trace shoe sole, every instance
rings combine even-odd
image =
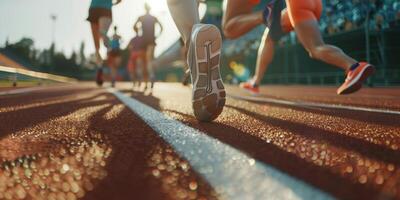
[[[221,113],[225,104],[225,99],[226,95],[225,90],[220,73],[220,59],[222,44],[222,39],[218,28],[213,25],[207,25],[201,24],[199,28],[194,29],[189,52],[189,66],[191,66],[191,77],[193,85],[192,92],[192,104],[195,117],[200,121],[208,122],[217,118]]]
[[[376,70],[375,69],[373,66],[368,64],[361,73],[357,76],[352,84],[348,84],[350,85],[345,89],[338,93],[339,95],[343,95],[350,94],[356,92],[361,89],[364,81],[373,74],[374,74]]]

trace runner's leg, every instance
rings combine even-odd
[[[95,47],[95,52],[97,64],[99,64],[100,63],[102,59],[100,53],[100,37],[99,27],[98,23],[91,23],[91,29],[94,43]]]
[[[299,24],[294,27],[296,33],[299,40],[304,47],[309,53],[310,57],[320,60],[327,63],[341,68],[344,70],[348,70],[353,64],[357,63],[357,61],[347,55],[339,48],[335,46],[331,45],[325,44],[323,40],[318,26],[318,22],[314,20],[309,21],[305,21]]]
[[[145,87],[147,87],[147,83],[149,80],[149,75],[147,65],[148,60],[147,59],[146,52],[144,52],[140,55],[142,62],[142,67],[141,65],[142,73],[142,81],[145,85]]]
[[[170,11],[171,14],[179,31],[180,31],[181,35],[184,40],[185,46],[187,47],[189,43],[193,25],[200,23],[198,8],[198,4],[196,0],[167,0]]]
[[[152,63],[154,55],[154,51],[155,47],[154,45],[149,45],[146,52],[146,56],[147,64],[146,69],[147,67],[149,77],[151,84],[151,88],[153,88],[154,81],[155,77],[153,68]]]
[[[208,24],[200,24],[197,1],[195,0],[168,0],[168,5],[172,16],[180,32],[185,44],[186,48],[188,48],[188,64],[190,67],[191,78],[193,83],[192,92],[192,104],[195,117],[201,121],[211,121],[218,117],[221,113],[225,104],[225,97],[226,95],[220,73],[220,57],[222,46],[222,40],[220,32],[216,26]]]
[[[99,20],[99,31],[101,38],[102,38],[105,45],[107,48],[109,45],[109,39],[107,35],[109,29],[112,23],[112,19],[108,17],[100,17]]]
[[[237,38],[243,35],[251,30],[257,26],[263,23],[263,16],[262,11],[256,12],[252,12],[254,8],[255,4],[249,3],[249,0],[224,0],[228,2],[226,2],[226,9],[223,16],[223,23],[222,21],[223,32],[226,37],[232,39]]]
[[[336,66],[346,71],[346,78],[344,83],[337,89],[337,94],[348,94],[353,93],[361,89],[364,81],[375,72],[375,67],[366,62],[359,62],[345,54],[342,50],[334,46],[325,44],[323,40],[319,29],[317,20],[320,18],[322,11],[322,0],[304,0],[302,1],[286,0],[290,19],[300,41],[307,50],[312,58],[314,58]]]
[[[261,82],[267,69],[269,64],[272,62],[274,54],[274,43],[275,43],[268,35],[269,30],[267,29],[266,29],[263,36],[258,52],[257,62],[256,67],[255,74],[252,81],[254,85],[260,85]]]
[[[337,47],[330,45],[325,44],[322,38],[319,28],[318,20],[320,19],[322,11],[322,0],[306,0],[302,1],[286,0],[286,3],[289,17],[291,24],[295,31],[299,40],[304,47],[312,58],[317,59],[336,66],[341,68],[347,70],[354,64],[358,62],[345,54],[342,50]]]

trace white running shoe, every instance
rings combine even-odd
[[[191,78],[193,86],[192,91],[192,103],[195,117],[200,121],[211,121],[217,118],[221,113],[225,104],[225,99],[226,95],[220,73],[220,58],[222,46],[222,40],[220,32],[216,26],[207,24],[197,24],[193,26],[190,44],[188,54],[188,65],[190,69]]]

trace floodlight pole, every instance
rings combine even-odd
[[[53,13],[50,17],[52,21],[52,43],[55,43],[55,32],[56,26],[57,16],[54,14]]]

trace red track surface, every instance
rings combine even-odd
[[[152,129],[104,89],[99,89],[87,84],[47,88],[29,93],[7,96],[0,96],[0,199],[16,199],[31,198],[54,199],[58,198],[113,199],[209,199],[218,198],[216,192],[198,175],[191,169],[189,163],[178,156],[173,149],[154,133]],[[158,84],[151,95],[138,91],[132,92],[129,84],[120,84],[118,89],[140,101],[243,152],[294,177],[298,178],[339,198],[376,199],[400,199],[400,115],[329,109],[308,108],[275,104],[242,101],[228,98],[223,114],[213,123],[198,123],[191,114],[190,89],[176,84]],[[281,87],[275,86],[261,89],[265,96],[282,99],[400,110],[400,89],[366,89],[354,95],[341,97],[335,95],[335,88],[301,87]],[[228,94],[246,95],[236,87],[228,87]]]

